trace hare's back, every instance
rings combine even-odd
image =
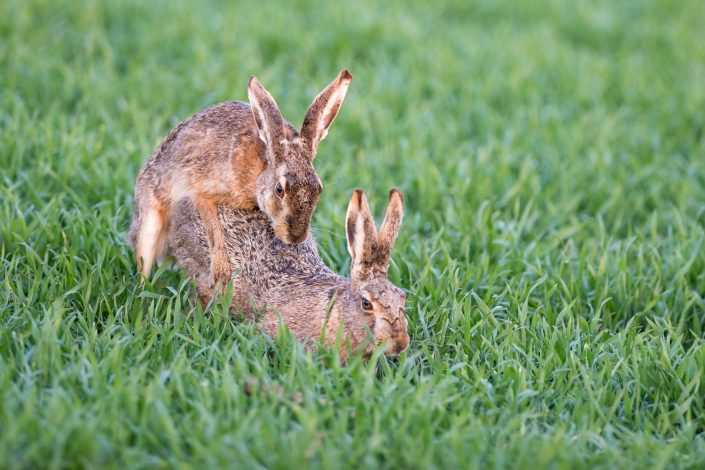
[[[243,276],[250,284],[265,287],[293,280],[311,279],[319,276],[332,274],[319,258],[314,239],[311,235],[301,244],[293,245],[283,243],[275,235],[268,217],[259,210],[236,210],[224,205],[219,205],[218,209],[228,254],[236,276]],[[181,267],[187,268],[192,275],[202,272],[207,273],[210,265],[210,253],[202,221],[196,209],[187,198],[176,204],[172,213],[168,238],[169,252]]]
[[[252,275],[259,283],[268,278],[276,278],[281,280],[314,276],[328,270],[319,257],[314,239],[311,234],[302,244],[285,244],[276,237],[269,218],[262,212],[258,210],[248,211],[236,210],[224,205],[219,205],[219,214],[226,241],[226,246],[233,265],[238,267],[246,275]]]
[[[237,101],[229,101],[212,106],[201,111],[192,116],[188,121],[189,128],[193,130],[205,130],[222,129],[236,135],[240,134],[249,133],[256,135],[256,125],[253,118],[251,108],[248,104]]]

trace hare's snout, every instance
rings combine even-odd
[[[294,224],[290,224],[288,220],[281,218],[273,224],[275,235],[278,239],[287,244],[299,244],[304,242],[308,238],[309,230],[308,224],[302,224],[298,225]]]
[[[404,309],[400,308],[398,315],[392,322],[390,322],[391,329],[388,342],[389,346],[385,352],[385,355],[392,357],[404,352],[409,347],[410,339],[408,333],[408,325],[405,314]]]
[[[408,349],[409,343],[409,338],[407,335],[403,335],[403,337],[398,339],[394,344],[394,348],[395,354],[396,355],[400,354]]]
[[[287,244],[299,244],[304,242],[308,237],[308,229],[301,232],[295,232],[291,230],[287,226],[287,228],[276,233],[278,238],[279,238]]]
[[[287,217],[285,222],[286,228],[287,242],[290,244],[299,244],[307,239],[309,232],[309,224],[304,213],[297,217]]]
[[[405,332],[397,336],[393,337],[389,343],[389,347],[385,350],[385,355],[389,357],[394,357],[400,354],[408,349],[410,341],[408,336]]]
[[[289,225],[288,236],[290,244],[297,244],[301,243],[307,239],[308,235],[308,224],[302,227],[298,225],[295,226]]]
[[[394,347],[396,351],[396,354],[400,354],[408,349],[410,343],[410,339],[408,334],[406,330],[403,330],[398,336],[394,338]]]
[[[305,235],[298,235],[291,237],[290,238],[289,244],[298,244],[302,243],[306,240],[307,236],[307,233],[303,234]]]
[[[322,187],[319,179],[312,167],[309,174],[303,176],[299,175],[288,175],[286,179],[286,184],[285,209],[283,212],[283,225],[285,226],[286,236],[285,240],[289,244],[298,244],[303,242],[307,239],[309,234],[311,217],[320,197]]]

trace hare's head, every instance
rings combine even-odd
[[[351,320],[362,319],[373,334],[377,344],[385,343],[387,347],[385,355],[394,356],[406,350],[409,344],[408,327],[404,311],[406,299],[404,292],[389,281],[387,275],[391,250],[399,232],[403,214],[403,197],[397,189],[391,189],[386,214],[378,232],[364,193],[360,189],[354,192],[348,207],[346,218],[346,232],[348,249],[352,258],[351,273],[352,298],[355,304]],[[366,351],[369,355],[374,345],[370,344]]]
[[[288,244],[301,243],[307,238],[312,214],[318,202],[322,188],[322,184],[312,164],[319,143],[326,135],[344,99],[353,76],[345,68],[314,100],[306,113],[300,134],[285,122],[274,99],[254,76],[250,79],[248,87],[248,96],[260,138],[264,142],[266,149],[266,167],[257,180],[257,196],[258,206],[270,219],[277,238]]]

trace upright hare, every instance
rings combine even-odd
[[[325,136],[343,101],[353,76],[345,68],[313,101],[306,113],[300,133],[283,118],[274,99],[254,76],[250,78],[248,86],[249,105],[235,101],[223,103],[201,111],[173,128],[142,168],[136,180],[133,212],[129,238],[135,249],[139,270],[143,277],[148,277],[154,262],[162,260],[165,254],[165,242],[172,209],[180,199],[189,199],[200,215],[211,252],[210,283],[224,285],[232,273],[225,247],[225,239],[218,220],[217,205],[222,204],[234,209],[251,210],[258,207],[266,216],[277,238],[288,244],[301,243],[307,238],[311,217],[323,188],[312,164],[319,143]]]
[[[348,341],[354,349],[370,354],[377,343],[388,342],[385,354],[392,356],[405,350],[409,343],[404,307],[406,299],[404,292],[389,281],[387,275],[391,249],[399,231],[403,212],[403,200],[401,194],[394,188],[390,193],[386,215],[378,233],[364,193],[358,189],[353,194],[346,214],[346,230],[348,247],[352,260],[350,279],[338,276],[326,267],[319,257],[313,237],[309,235],[303,243],[289,246],[278,240],[265,215],[259,211],[240,211],[221,205],[219,209],[220,221],[224,230],[226,250],[234,270],[232,308],[254,316],[269,335],[276,335],[281,319],[298,340],[309,344],[323,333],[327,343],[334,341],[340,327],[344,337],[340,354],[345,360]],[[211,296],[208,271],[210,257],[205,228],[194,206],[187,200],[175,207],[168,235],[168,251],[195,281],[202,302]]]

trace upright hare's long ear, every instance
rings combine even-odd
[[[346,95],[349,85],[352,80],[352,76],[347,68],[341,71],[336,79],[331,82],[323,91],[316,96],[306,113],[302,126],[300,135],[303,143],[311,151],[311,159],[314,159],[317,149],[318,143],[326,137],[329,128],[335,118]]]
[[[346,219],[346,233],[348,250],[352,259],[351,276],[354,283],[363,278],[371,266],[375,262],[372,255],[376,252],[377,238],[377,234],[373,218],[370,212],[369,206],[364,192],[358,189],[354,191],[347,210]]]
[[[377,242],[378,258],[385,258],[385,267],[388,266],[391,250],[400,230],[403,214],[403,196],[395,187],[390,191],[388,204],[385,216],[378,234],[378,244]]]
[[[248,85],[248,95],[254,118],[258,128],[260,139],[266,144],[271,146],[278,142],[280,142],[283,136],[283,119],[280,111],[274,99],[255,76],[251,76]]]

